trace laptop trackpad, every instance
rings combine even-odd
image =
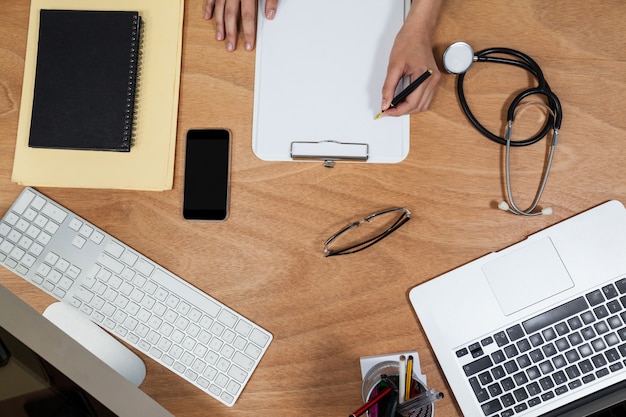
[[[548,298],[553,295],[573,287],[573,282],[551,240],[546,237],[487,263],[482,268],[487,280],[495,295],[505,315],[509,315]]]

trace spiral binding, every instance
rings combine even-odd
[[[134,145],[135,139],[135,118],[137,107],[137,95],[140,67],[143,33],[143,27],[141,18],[137,13],[134,18],[130,49],[130,55],[129,74],[127,90],[127,97],[125,123],[123,137],[123,146],[128,149]]]

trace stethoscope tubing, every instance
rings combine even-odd
[[[562,118],[562,112],[560,102],[556,95],[552,92],[538,64],[530,57],[522,52],[507,48],[489,48],[476,53],[474,57],[476,62],[489,62],[512,65],[527,70],[536,77],[538,86],[523,91],[514,98],[507,111],[508,122],[513,121],[515,109],[523,99],[531,95],[542,95],[546,97],[554,115],[550,115],[542,129],[533,136],[527,139],[510,141],[510,146],[526,146],[534,144],[544,138],[552,129],[556,130],[560,129]],[[466,100],[464,90],[464,81],[465,73],[459,73],[457,79],[457,92],[460,104],[469,121],[485,136],[491,140],[501,145],[507,145],[507,139],[493,133],[483,126],[473,114]],[[492,54],[502,54],[516,57],[520,60],[500,57],[493,57]]]

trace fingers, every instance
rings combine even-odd
[[[234,51],[237,45],[238,31],[238,20],[240,4],[238,0],[235,1],[227,0],[225,4],[223,16],[223,21],[222,21],[225,32],[226,49],[229,51]],[[216,17],[216,25],[217,23],[217,15]]]
[[[426,111],[432,102],[437,85],[441,76],[440,72],[435,67],[431,76],[427,79],[413,92],[407,96],[407,98],[396,106],[392,108],[381,107],[385,116],[398,116],[406,114]],[[395,85],[389,90],[391,93],[383,92],[383,102],[388,106],[393,98],[393,93],[395,90]],[[412,77],[411,81],[419,76],[418,74],[414,77]],[[389,101],[385,103],[388,97],[392,97]],[[386,84],[384,88],[387,88]]]
[[[241,27],[243,34],[246,50],[250,51],[254,49],[256,30],[257,4],[256,0],[207,0],[205,4],[204,19],[210,19],[214,18],[216,29],[216,39],[220,41],[224,40],[228,51],[236,50],[238,37],[238,23],[239,15],[241,15]],[[273,19],[275,15],[279,0],[267,0],[265,6],[265,14],[268,19]]]
[[[246,37],[246,44],[252,48],[254,43],[254,30],[255,8],[252,8],[252,16],[250,19],[250,3],[255,4],[254,0],[207,0],[205,8],[205,18],[208,19],[214,18],[216,30],[216,39],[219,41],[225,41],[227,50],[231,51],[236,50],[238,33],[238,20],[241,2],[242,13],[246,12],[248,21],[243,22],[248,24],[244,26],[244,34],[248,33],[252,33],[252,38]],[[252,29],[250,29],[250,21],[252,21]]]
[[[278,0],[266,0],[265,11],[265,15],[267,19],[271,20],[275,17],[278,4]]]
[[[225,0],[207,0],[207,4],[206,9],[205,16],[210,16],[207,18],[214,18],[215,22],[216,38],[217,40],[221,41],[225,39],[225,29],[224,16]]]
[[[212,18],[215,4],[215,0],[207,0],[205,4],[205,8],[204,19],[208,20]]]
[[[254,47],[255,40],[256,34],[256,14],[257,10],[255,1],[242,1],[241,6],[242,29],[244,34],[245,48],[247,51],[251,51]]]

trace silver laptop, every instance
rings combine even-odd
[[[530,236],[525,240],[498,252],[489,254],[413,288],[410,292],[410,300],[464,416],[586,416],[610,406],[625,407],[618,403],[626,399],[626,363],[626,210],[620,201],[610,201]],[[614,415],[626,415],[626,407],[622,412]]]

